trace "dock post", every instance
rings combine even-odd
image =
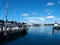
[[[4,27],[4,22],[1,22],[0,26],[1,24],[1,38],[5,37],[4,36],[3,25]]]
[[[3,31],[4,22],[1,22],[0,24],[1,28],[2,33]]]
[[[4,35],[6,36],[6,34],[7,26],[5,25]]]
[[[3,24],[1,24],[1,31],[3,31]]]
[[[6,30],[4,33],[5,37],[6,35]]]

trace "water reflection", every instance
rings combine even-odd
[[[60,30],[60,29],[56,28],[58,27],[53,27],[52,29],[52,33],[53,35],[59,32]]]
[[[26,32],[28,31],[21,31],[23,32],[13,35],[9,36],[5,38],[0,38],[0,45],[4,45],[9,42],[14,41],[20,38],[27,38],[28,33]]]
[[[45,26],[43,25],[41,26],[40,27],[40,31],[42,34],[45,30]]]
[[[40,26],[40,33],[47,34],[48,35],[52,35],[52,26]]]
[[[53,26],[38,26],[34,27],[30,27],[29,32],[29,33],[34,34],[40,34],[49,35],[53,35],[60,32],[58,31],[60,30],[55,30],[54,31]]]
[[[16,35],[13,38],[8,38],[9,39],[1,40],[1,42],[2,44],[0,44],[0,45],[3,45],[4,44],[5,45],[6,44],[6,45],[14,45],[15,44],[15,45],[55,45],[55,44],[57,45],[60,44],[60,32],[58,30],[53,30],[53,26],[36,26],[36,27],[28,27],[29,28],[28,33],[27,32],[23,32],[21,34]],[[27,38],[27,39],[24,39]],[[54,34],[56,34],[54,35]],[[22,38],[22,37],[24,37]],[[10,42],[8,43],[8,42]],[[29,35],[28,34],[29,34]],[[28,35],[28,36],[27,35]]]

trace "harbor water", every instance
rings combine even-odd
[[[0,41],[1,45],[60,45],[60,31],[55,30],[55,32],[51,32],[53,31],[53,26],[37,26],[33,27],[28,27],[28,31],[27,32],[23,34],[18,36],[16,35],[15,37],[11,38],[5,40],[3,39]]]

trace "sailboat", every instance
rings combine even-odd
[[[25,24],[21,25],[15,23],[11,24],[13,23],[9,23],[7,22],[8,18],[7,20],[8,12],[8,1],[6,5],[5,16],[5,22],[3,27],[3,31],[5,36],[13,33],[17,33],[22,31],[26,31],[26,29],[27,29]],[[25,25],[25,26],[24,27],[24,25]]]

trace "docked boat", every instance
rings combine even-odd
[[[12,30],[0,31],[0,38],[9,37],[13,35],[13,36],[17,34],[21,34],[26,33],[28,29],[26,28],[22,30],[16,30],[18,29]],[[5,33],[6,33],[6,34],[5,35]]]
[[[53,30],[59,30],[60,29],[60,25],[57,23],[55,23],[53,27]]]

